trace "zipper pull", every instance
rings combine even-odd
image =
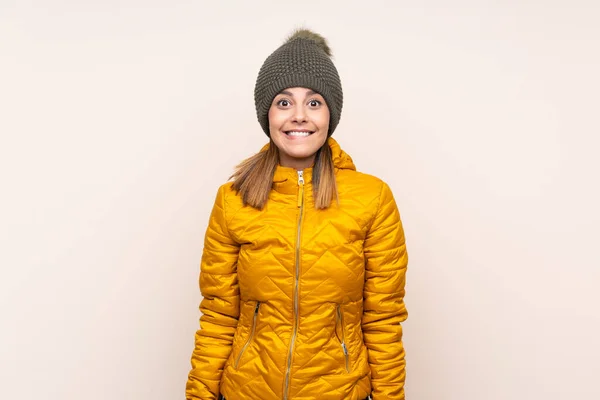
[[[343,351],[344,355],[346,355],[347,357],[348,353],[348,352],[345,342],[342,342],[341,346],[342,346]]]
[[[303,172],[302,170],[298,170],[298,182],[299,188],[298,203],[298,207],[299,209],[302,205],[303,198],[304,182]]]
[[[255,314],[258,314],[259,309],[260,305],[260,303],[258,300],[255,307]]]

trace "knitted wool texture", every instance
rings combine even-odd
[[[330,117],[328,136],[332,135],[340,120],[343,103],[343,95],[340,78],[336,68],[331,59],[331,53],[326,41],[322,36],[309,30],[302,29],[295,32],[277,49],[265,60],[259,72],[256,82],[254,94],[255,104],[258,120],[264,132],[269,136],[268,112],[274,97],[284,89],[294,87],[303,87],[311,89],[323,96],[329,109]]]

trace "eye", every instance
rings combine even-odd
[[[291,104],[290,103],[287,99],[283,99],[279,100],[276,104],[283,107],[287,107]]]
[[[313,99],[309,101],[309,105],[312,107],[317,107],[321,105],[322,104],[321,101]]]

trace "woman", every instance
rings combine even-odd
[[[260,152],[240,164],[231,182],[220,186],[206,233],[201,264],[200,286],[203,297],[200,307],[202,314],[186,390],[187,399],[265,400],[269,399],[374,400],[404,399],[405,362],[400,323],[408,317],[403,301],[407,259],[404,235],[399,213],[390,188],[378,178],[357,172],[352,160],[331,136],[339,122],[343,100],[340,80],[325,39],[309,30],[298,30],[267,58],[259,73],[255,89],[255,103],[259,122],[270,140]]]

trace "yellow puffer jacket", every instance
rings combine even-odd
[[[269,400],[273,399],[316,400],[349,400],[364,399],[370,394],[374,400],[404,399],[405,363],[401,323],[408,316],[403,302],[407,259],[404,235],[399,213],[390,188],[378,178],[357,172],[351,158],[330,138],[339,193],[339,208],[335,202],[326,210],[315,210],[312,193],[312,169],[301,171],[279,166],[275,173],[273,188],[266,206],[262,211],[243,206],[240,197],[232,190],[230,181],[219,189],[206,233],[201,264],[200,285],[202,294],[200,328],[197,332],[191,370],[186,387],[186,399],[219,399],[221,394],[228,400]]]

